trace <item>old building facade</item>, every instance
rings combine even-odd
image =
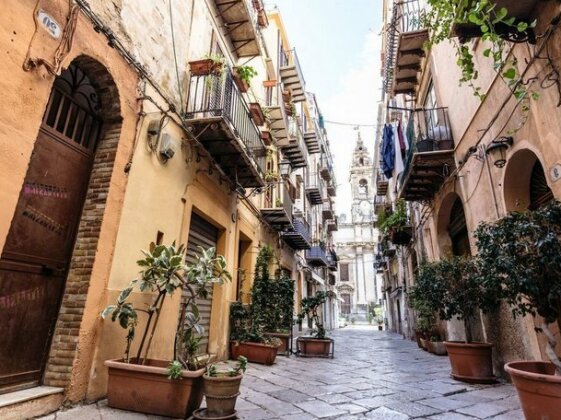
[[[384,275],[384,294],[391,329],[412,338],[415,325],[415,315],[408,306],[406,292],[413,284],[418,265],[424,261],[432,261],[453,255],[473,255],[477,253],[473,233],[480,222],[497,220],[511,211],[532,210],[561,195],[561,185],[558,181],[560,154],[556,130],[561,118],[559,81],[553,74],[558,74],[560,33],[558,25],[559,5],[555,1],[533,2],[516,17],[526,22],[536,20],[537,43],[530,39],[508,44],[508,56],[516,59],[517,72],[528,77],[529,89],[539,92],[540,99],[518,101],[485,56],[488,43],[476,37],[465,44],[473,56],[483,99],[478,98],[467,84],[457,83],[462,76],[455,62],[455,51],[450,41],[435,45],[425,54],[422,49],[429,36],[429,29],[422,26],[419,16],[428,8],[425,1],[384,1],[384,36],[383,59],[384,89],[384,123],[403,126],[409,148],[403,155],[403,168],[395,168],[389,177],[379,176],[377,206],[393,207],[399,198],[407,200],[407,210],[413,229],[413,240],[405,246],[393,247],[389,242],[381,251],[379,269]],[[475,329],[476,339],[495,343],[494,359],[496,371],[503,372],[503,363],[517,359],[543,359],[544,339],[534,331],[534,321],[529,317],[514,321],[506,306],[491,318],[483,316]],[[456,322],[442,324],[442,333],[450,340],[464,339],[462,330]],[[502,2],[508,10],[516,2]],[[384,147],[380,136],[377,147]]]
[[[230,2],[203,0],[172,2],[132,2],[40,0],[36,2],[10,2],[0,20],[5,64],[0,71],[5,95],[0,119],[1,171],[0,248],[0,330],[5,338],[0,346],[0,393],[16,392],[24,388],[36,389],[33,399],[0,409],[31,416],[52,410],[64,402],[99,399],[105,395],[107,374],[103,361],[122,356],[124,330],[99,318],[100,311],[137,275],[140,250],[151,242],[187,244],[187,259],[192,258],[197,246],[214,247],[225,257],[234,280],[214,289],[210,299],[200,303],[205,327],[204,351],[223,359],[228,356],[229,304],[251,288],[251,275],[260,246],[273,245],[281,268],[296,281],[296,310],[300,299],[318,290],[332,290],[338,265],[332,250],[334,180],[329,145],[315,97],[306,94],[304,78],[277,10],[267,15],[260,0]],[[176,294],[161,315],[151,357],[170,358],[182,296]],[[189,63],[208,57],[221,57],[223,76],[195,73]],[[233,66],[250,64],[257,73],[244,93],[233,78]],[[336,315],[336,295],[323,311],[327,321]],[[131,297],[136,305],[150,302],[150,295],[138,292]],[[33,339],[33,343],[21,341],[22,334]],[[235,31],[226,27],[237,21]]]

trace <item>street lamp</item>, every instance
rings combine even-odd
[[[284,159],[279,162],[279,171],[282,178],[286,178],[290,175],[291,171],[291,165],[289,161],[285,159]]]
[[[486,155],[492,155],[494,161],[494,165],[499,168],[503,168],[506,163],[506,151],[513,143],[513,137],[500,137],[494,140],[490,143],[486,149]]]

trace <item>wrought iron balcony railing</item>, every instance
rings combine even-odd
[[[320,177],[318,173],[312,173],[308,172],[306,179],[305,191],[308,198],[312,205],[319,205],[323,203],[323,182]]]
[[[280,183],[272,190],[265,193],[265,200],[264,207],[261,212],[265,221],[271,225],[275,229],[280,231],[292,224],[293,201],[288,188],[285,183]]]
[[[229,68],[224,68],[222,75],[213,74],[192,76],[191,78],[186,109],[186,118],[195,135],[226,174],[235,182],[244,187],[258,187],[264,185],[262,171],[265,166],[266,150],[261,138],[260,132],[250,116],[250,112],[246,102],[236,86]]]
[[[419,201],[431,199],[447,177],[455,169],[454,150],[454,141],[447,108],[440,107],[431,109],[420,109],[412,111],[406,132],[410,145],[409,151],[404,164],[405,168],[400,179],[400,196],[410,201]]]
[[[384,70],[384,85],[386,92],[395,94],[404,93],[413,93],[418,82],[417,74],[421,69],[421,61],[425,54],[423,47],[428,38],[428,30],[425,26],[424,17],[427,11],[424,0],[403,0],[394,2],[391,19],[387,28]]]
[[[309,225],[305,219],[301,217],[294,217],[292,223],[292,227],[287,227],[285,231],[282,232],[281,237],[289,246],[295,250],[309,249],[311,245],[310,244],[310,234]]]
[[[306,259],[309,265],[314,266],[322,266],[326,267],[328,264],[326,251],[322,246],[318,245],[312,245],[310,249],[306,251]]]

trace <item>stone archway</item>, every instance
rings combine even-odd
[[[516,211],[533,210],[553,199],[553,194],[547,183],[547,178],[539,158],[534,152],[528,149],[524,149],[516,152],[509,159],[505,170],[504,179],[504,203],[506,211]]]
[[[90,178],[78,227],[62,300],[51,344],[43,381],[45,385],[65,387],[70,383],[72,367],[79,352],[78,345],[80,328],[87,297],[91,275],[94,264],[104,216],[122,124],[122,118],[119,93],[113,78],[105,66],[96,60],[86,55],[80,55],[69,64],[78,67],[88,78],[98,94],[101,107],[102,127],[95,152]]]
[[[468,230],[462,201],[458,194],[454,193],[449,193],[443,200],[440,207],[437,218],[437,239],[440,251],[440,256],[443,257],[453,255],[471,255]]]

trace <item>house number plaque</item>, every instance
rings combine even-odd
[[[49,14],[42,10],[37,11],[37,20],[41,25],[52,37],[56,39],[60,38],[61,34],[61,30],[60,26]]]

